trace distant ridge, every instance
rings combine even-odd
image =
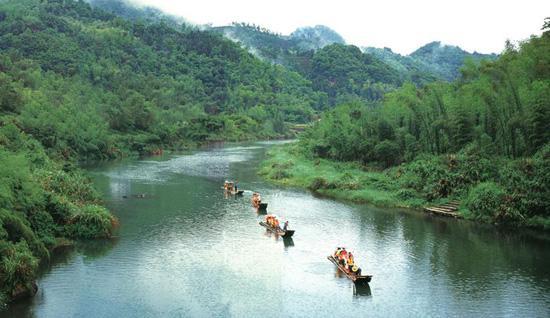
[[[388,48],[383,49],[371,47],[362,48],[366,52],[376,56],[400,71],[408,71],[413,78],[419,74],[429,74],[435,78],[450,81],[456,79],[459,75],[459,70],[467,58],[475,61],[479,61],[483,59],[493,60],[497,58],[498,54],[483,54],[475,52],[470,53],[457,46],[448,45],[444,45],[439,41],[433,41],[421,47],[410,54],[404,56],[394,52]],[[419,81],[425,81],[425,78]]]

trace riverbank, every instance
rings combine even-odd
[[[311,160],[302,155],[291,145],[272,147],[267,154],[268,159],[262,163],[259,173],[267,179],[278,184],[306,188],[315,193],[338,199],[347,200],[359,203],[370,203],[382,207],[398,207],[418,209],[427,204],[426,200],[403,191],[399,187],[386,173],[374,170],[368,171],[356,163],[338,162],[322,159]]]
[[[524,181],[528,180],[533,183],[544,180],[545,155],[541,154],[542,159],[527,160],[531,174],[522,174],[522,160],[499,163],[505,168],[497,174],[495,162],[469,154],[461,154],[446,156],[420,158],[412,162],[387,169],[366,166],[352,162],[339,162],[318,158],[308,158],[300,150],[300,143],[275,147],[268,152],[266,160],[262,163],[259,174],[269,180],[278,184],[307,188],[313,192],[329,197],[361,203],[368,203],[383,207],[397,207],[420,209],[453,201],[461,202],[457,212],[460,217],[478,222],[509,225],[513,227],[522,226],[550,230],[550,221],[542,215],[523,215],[519,211],[526,206],[538,204],[544,193],[544,189],[537,191],[535,187],[530,191],[524,187]],[[504,181],[505,177],[511,170],[515,173],[514,178]],[[517,189],[502,183],[512,183]]]
[[[118,220],[102,205],[102,201],[91,181],[80,169],[70,162],[51,159],[42,145],[11,123],[3,123],[0,127],[0,209],[0,283],[0,309],[11,301],[34,295],[37,291],[36,280],[40,262],[47,262],[55,249],[70,244],[77,239],[110,238],[118,224]]]

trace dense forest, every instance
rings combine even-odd
[[[320,120],[302,135],[299,144],[286,149],[287,154],[278,154],[281,159],[270,161],[264,172],[271,178],[293,183],[293,179],[307,180],[303,174],[307,167],[296,168],[302,159],[311,162],[310,184],[302,184],[314,190],[329,193],[337,191],[351,193],[346,197],[367,201],[375,200],[367,190],[390,192],[385,203],[389,205],[422,206],[428,203],[453,199],[462,200],[462,212],[466,217],[490,222],[550,227],[550,144],[550,32],[547,20],[543,35],[539,37],[534,36],[516,47],[508,43],[505,51],[497,61],[482,61],[479,66],[470,61],[461,68],[461,76],[452,83],[437,82],[418,87],[410,83],[386,94],[379,104],[357,102],[344,104],[324,113]],[[331,163],[340,168],[341,174],[335,168],[325,178],[320,171]],[[342,166],[336,162],[356,163]]]
[[[325,94],[313,92],[309,82],[296,73],[261,61],[230,41],[215,33],[201,31],[185,25],[175,26],[164,22],[130,21],[91,7],[84,2],[51,0],[46,2],[30,1],[7,2],[2,5],[0,49],[2,67],[6,76],[4,82],[20,95],[23,107],[13,106],[12,110],[25,131],[59,152],[72,152],[84,157],[114,157],[118,151],[144,151],[145,145],[169,146],[184,140],[201,141],[205,140],[265,138],[285,135],[285,122],[308,122],[311,118],[313,108],[321,108],[326,99]]]

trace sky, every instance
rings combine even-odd
[[[550,0],[462,0],[458,1],[436,0],[330,0],[255,0],[132,0],[136,2],[156,7],[170,14],[180,16],[192,23],[198,24],[227,25],[233,22],[246,22],[260,25],[278,33],[286,35],[303,26],[326,25],[343,36],[347,43],[359,46],[388,47],[401,54],[408,54],[424,44],[434,41],[440,41],[446,44],[457,45],[470,52],[476,51],[482,53],[500,53],[503,49],[506,40],[517,41],[523,40],[534,34],[539,35],[545,17],[550,16]]]

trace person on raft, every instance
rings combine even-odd
[[[273,227],[278,228],[284,231],[286,231],[288,228],[289,223],[288,221],[284,222],[284,224],[283,228],[280,227],[280,223],[276,215],[274,215],[270,214],[265,217],[265,220],[267,224]]]
[[[338,247],[334,253],[333,256],[337,261],[339,264],[343,266],[346,271],[346,272],[355,274],[356,275],[360,276],[361,272],[361,268],[358,267],[355,263],[354,259],[354,255],[350,252],[349,252],[343,247]]]
[[[257,208],[261,203],[261,197],[259,193],[258,192],[254,192],[252,196],[252,202],[253,206]]]

